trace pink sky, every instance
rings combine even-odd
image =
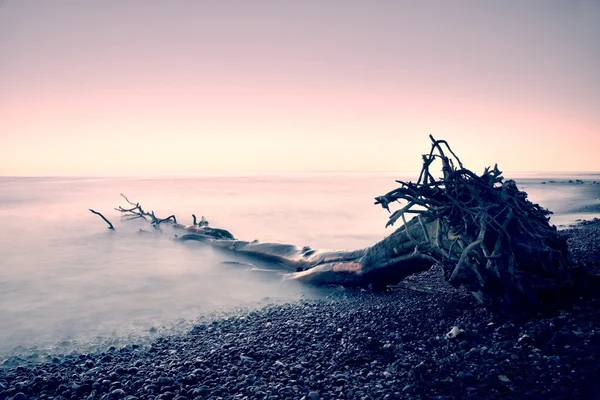
[[[335,1],[131,1],[4,0],[0,5],[0,175],[130,175],[240,173],[298,171],[412,171],[420,168],[420,154],[428,150],[428,133],[448,140],[469,168],[479,171],[496,161],[506,171],[600,171],[600,2],[594,1]]]

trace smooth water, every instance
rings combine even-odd
[[[196,242],[179,243],[171,239],[176,233],[166,225],[162,232],[140,233],[140,229],[153,231],[144,220],[123,221],[113,207],[126,204],[120,192],[162,217],[175,214],[180,223],[191,224],[191,214],[206,216],[212,226],[227,229],[240,239],[283,242],[322,248],[361,248],[371,245],[392,231],[384,229],[388,213],[373,204],[373,198],[396,187],[394,179],[407,176],[354,174],[312,174],[308,175],[284,175],[163,179],[67,178],[0,178],[0,356],[55,353],[89,349],[132,337],[139,338],[157,329],[181,329],[198,318],[214,312],[320,296],[324,292],[289,282],[283,283],[278,275],[253,272],[243,266],[225,263],[233,258]],[[521,174],[516,181],[530,194],[530,199],[556,212],[552,222],[568,225],[578,218],[590,219],[597,215],[571,212],[587,205],[600,203],[600,185],[589,185],[592,180],[600,181],[600,175],[544,177]],[[109,231],[103,220],[89,212],[89,207],[101,212],[116,226],[116,231]],[[582,178],[589,184],[542,184],[552,178],[560,182]]]

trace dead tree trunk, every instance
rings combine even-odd
[[[277,263],[287,272],[286,278],[317,285],[332,284],[381,287],[398,282],[409,275],[425,270],[436,264],[443,268],[447,280],[451,285],[467,287],[482,304],[498,310],[512,312],[539,306],[544,294],[560,290],[572,284],[572,264],[568,255],[567,243],[549,223],[549,211],[527,200],[527,194],[518,190],[514,181],[504,179],[496,166],[478,175],[465,168],[446,142],[430,137],[432,144],[430,152],[423,156],[423,167],[416,183],[400,181],[397,189],[376,198],[376,202],[389,211],[393,202],[404,202],[403,207],[391,214],[387,226],[402,220],[402,226],[383,240],[368,248],[354,251],[324,251],[284,244],[238,241],[227,231],[208,227],[207,221],[189,226],[177,224],[174,216],[160,220],[123,196],[133,208],[118,210],[135,218],[150,217],[155,227],[162,222],[174,222],[173,226],[187,231],[179,240],[197,240],[228,251]],[[435,179],[429,169],[437,159],[441,162],[443,178]],[[415,217],[407,221],[408,214]]]
[[[352,252],[326,252],[287,245],[206,239],[216,246],[247,255],[275,261],[297,272],[288,273],[287,278],[314,284],[371,285],[379,287],[398,282],[407,276],[427,269],[436,263],[442,267],[450,284],[467,287],[481,303],[492,308],[510,311],[538,306],[545,293],[559,290],[571,284],[572,267],[566,242],[549,223],[549,211],[527,200],[527,194],[518,190],[514,180],[504,180],[497,166],[478,175],[465,168],[446,142],[430,137],[432,142],[431,152],[423,157],[423,166],[417,183],[398,181],[401,186],[375,200],[389,211],[389,206],[396,201],[406,203],[403,207],[392,213],[387,224],[392,225],[401,219],[403,225],[388,237],[369,248]],[[436,180],[429,169],[436,160],[441,161],[443,177]],[[183,236],[182,240],[197,239],[203,235],[199,229],[200,236]],[[407,214],[415,214],[414,218],[407,222]]]

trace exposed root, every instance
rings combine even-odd
[[[538,292],[561,288],[571,283],[572,264],[568,256],[566,241],[559,236],[555,227],[549,224],[549,211],[527,200],[527,194],[518,190],[514,180],[504,180],[498,167],[486,168],[480,176],[466,169],[446,141],[434,139],[430,134],[432,145],[430,153],[423,156],[423,167],[416,183],[399,181],[400,187],[376,199],[376,203],[389,211],[389,205],[397,200],[408,204],[392,214],[386,225],[392,225],[400,218],[406,226],[405,214],[419,211],[419,225],[434,225],[433,237],[425,228],[419,238],[421,244],[428,244],[419,250],[436,258],[444,268],[447,279],[454,285],[463,285],[470,289],[484,304],[503,309],[525,307],[539,303]],[[429,169],[435,160],[441,161],[443,178],[435,179]],[[446,156],[444,150],[451,154],[452,158]],[[434,248],[443,250],[435,253]]]

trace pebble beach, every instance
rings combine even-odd
[[[300,301],[222,317],[196,325],[187,333],[160,336],[150,344],[138,345],[133,343],[97,354],[73,354],[41,364],[26,364],[0,369],[0,400],[47,399],[178,399],[448,399],[457,398],[490,399],[525,398],[600,399],[600,315],[598,298],[579,298],[553,311],[520,318],[501,317],[481,308],[467,292],[446,286],[436,268],[413,277],[385,293],[372,293],[362,290],[337,289],[325,299]],[[575,262],[597,275],[600,268],[599,248],[600,226],[595,225],[566,231]]]

